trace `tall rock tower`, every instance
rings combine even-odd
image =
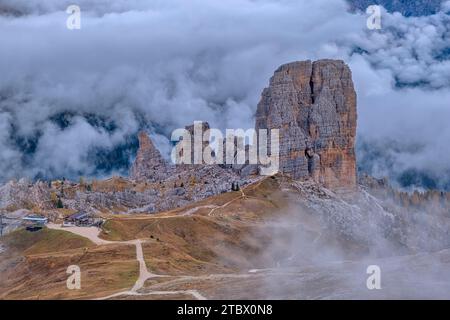
[[[355,141],[357,116],[356,111],[356,96],[349,67],[343,61],[331,60],[320,60],[315,62],[307,61],[289,63],[280,67],[271,79],[269,87],[264,90],[257,108],[256,119],[256,129],[280,129],[280,171],[296,179],[304,179],[311,178],[331,189],[352,189],[356,187],[356,176]]]
[[[167,164],[158,150],[154,145],[147,133],[143,131],[141,131],[138,136],[139,140],[139,147],[137,155],[135,161],[132,166],[130,170],[130,178],[134,180],[141,181],[153,181],[151,182],[159,181],[165,178],[168,173],[168,168]]]

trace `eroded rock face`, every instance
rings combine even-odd
[[[89,212],[96,207],[124,211],[129,213],[140,212],[147,212],[152,213],[171,209],[221,193],[231,191],[232,183],[236,183],[240,186],[245,186],[256,181],[260,178],[252,174],[247,165],[237,168],[231,166],[226,168],[217,164],[193,163],[183,163],[177,164],[166,161],[154,145],[147,133],[139,132],[139,149],[134,163],[130,171],[130,180],[124,180],[118,185],[127,185],[126,189],[115,192],[101,192],[94,187],[91,193],[78,192],[73,198],[65,197],[63,201],[65,206]],[[209,123],[197,123],[197,127],[191,125],[184,128],[191,134],[190,149],[191,162],[194,160],[194,131],[197,130],[197,136],[205,138],[198,151],[200,158],[208,144],[208,137],[204,135],[209,128]],[[114,184],[112,180],[109,184]]]
[[[354,147],[356,131],[356,95],[351,76],[351,71],[343,61],[329,60],[320,60],[315,62],[307,61],[290,63],[280,67],[271,79],[269,87],[264,90],[257,109],[256,118],[256,129],[280,129],[280,172],[288,175],[295,179],[306,179],[311,178],[329,188],[336,189],[356,189],[356,160]]]
[[[134,180],[141,181],[146,181],[146,180],[154,182],[162,180],[166,177],[167,173],[167,164],[158,150],[154,145],[149,136],[143,131],[141,131],[138,136],[139,140],[139,147],[136,159],[130,171],[130,178]]]
[[[23,178],[18,181],[10,181],[3,185],[0,185],[0,210],[7,209],[9,212],[23,208],[28,209],[36,208],[43,209],[51,209],[53,206],[50,197],[50,191],[47,183],[40,181],[34,183]]]

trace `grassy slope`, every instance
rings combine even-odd
[[[260,265],[254,258],[264,257],[264,250],[270,241],[269,237],[261,228],[261,222],[273,218],[285,202],[277,191],[278,187],[277,179],[268,178],[259,183],[244,189],[247,198],[243,199],[240,192],[231,192],[205,199],[186,208],[209,205],[222,205],[236,199],[227,206],[214,211],[214,216],[208,216],[209,209],[199,210],[195,214],[187,216],[175,216],[168,218],[157,218],[168,215],[164,214],[149,217],[131,218],[118,217],[108,220],[103,227],[105,231],[101,236],[107,240],[122,241],[137,239],[154,239],[151,243],[144,244],[143,248],[147,264],[150,270],[156,273],[176,275],[185,274],[199,274],[223,272],[233,272],[239,269],[246,269],[253,265]],[[183,209],[176,210],[181,213]],[[169,214],[174,215],[174,210]]]
[[[278,191],[277,179],[267,178],[259,184],[247,188],[243,191],[248,197],[243,199],[240,192],[231,192],[206,199],[188,207],[213,205],[218,206],[234,201],[225,207],[214,211],[214,216],[208,216],[209,209],[203,209],[190,216],[181,216],[159,219],[154,217],[175,214],[182,209],[155,216],[134,218],[122,217],[114,218],[106,222],[102,237],[109,240],[153,239],[142,246],[148,268],[152,272],[171,275],[231,272],[265,264],[254,260],[264,258],[264,252],[270,241],[270,236],[261,231],[261,221],[272,219],[282,206],[284,202]],[[8,246],[18,252],[24,257],[9,266],[3,274],[3,282],[0,286],[0,298],[82,298],[103,296],[110,293],[131,288],[137,277],[137,265],[134,246],[120,245],[95,246],[86,239],[66,232],[45,229],[35,233],[17,231],[5,239]],[[82,272],[82,291],[67,291],[65,284],[67,278],[66,267],[72,264],[80,265]]]
[[[43,228],[42,230],[31,232],[27,231],[24,229],[17,230],[4,237],[3,241],[8,248],[26,255],[47,253],[63,251],[72,249],[92,247],[94,244],[89,240],[80,236],[65,231],[55,230],[51,230],[47,228]]]
[[[131,245],[111,245],[97,247],[87,239],[68,232],[44,228],[36,232],[29,232],[25,230],[18,230],[6,236],[2,241],[8,247],[7,251],[0,259],[0,299],[52,299],[85,298],[103,296],[121,290],[125,290],[132,287],[138,276],[138,265],[135,254],[135,247]],[[78,265],[81,270],[81,290],[67,290],[66,281],[69,276],[66,272],[69,265]]]

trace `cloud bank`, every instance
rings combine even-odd
[[[333,58],[345,60],[352,68],[359,101],[359,142],[384,145],[388,142],[389,161],[372,160],[366,148],[360,147],[359,157],[366,160],[364,168],[380,175],[393,175],[395,170],[424,169],[444,172],[448,169],[450,152],[443,148],[450,135],[444,123],[448,116],[450,77],[449,16],[443,12],[430,16],[410,18],[384,12],[382,18],[383,30],[377,31],[367,30],[365,14],[351,14],[345,1],[241,0],[221,1],[217,0],[115,1],[76,0],[81,9],[82,30],[67,30],[65,8],[74,1],[48,1],[2,0],[0,4],[0,37],[4,50],[0,51],[0,180],[21,176],[68,177],[99,175],[126,169],[136,148],[135,133],[145,127],[167,149],[166,136],[175,128],[184,126],[195,120],[206,120],[218,128],[253,128],[253,117],[260,94],[275,69],[281,64],[295,60]],[[403,148],[390,150],[391,140]]]

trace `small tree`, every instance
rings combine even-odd
[[[58,198],[57,204],[57,208],[64,208],[64,206],[62,202],[61,198]]]

